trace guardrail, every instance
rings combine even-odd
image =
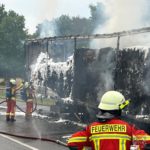
[[[29,44],[31,42],[35,42],[47,40],[49,41],[62,40],[72,40],[77,39],[75,40],[80,39],[93,39],[108,38],[120,37],[127,36],[137,34],[145,33],[150,32],[150,27],[146,27],[144,28],[136,29],[125,31],[118,32],[105,34],[101,34],[85,35],[76,35],[62,36],[58,36],[50,37],[35,39],[28,39],[26,42],[26,44]]]

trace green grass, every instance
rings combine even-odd
[[[41,99],[37,98],[36,100],[38,105],[49,106],[55,105],[56,104],[55,100],[49,99]],[[17,99],[17,101],[22,102],[24,102],[22,99],[21,100],[19,96]]]
[[[51,106],[56,104],[56,102],[54,100],[50,99],[41,99],[43,100],[39,99],[35,99],[37,100],[37,104],[47,106]]]
[[[0,84],[0,100],[1,98],[5,98],[5,90],[1,90],[1,89],[5,88],[5,86],[1,86]]]
[[[45,99],[37,98],[36,97],[37,104],[40,105],[47,106],[51,106],[56,104],[56,101],[52,99],[48,99],[44,98]],[[5,90],[0,90],[0,101],[3,101],[5,98]],[[17,101],[21,102],[25,102],[19,97],[21,96],[17,96]],[[4,88],[6,87],[0,86],[0,88]]]

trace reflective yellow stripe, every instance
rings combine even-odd
[[[150,136],[148,135],[136,135],[138,136],[133,136],[133,140],[142,140],[147,141],[145,140],[150,140]]]
[[[131,136],[123,134],[95,134],[97,135],[93,135],[89,138],[91,139],[89,140],[94,142],[95,150],[100,150],[100,140],[103,140],[112,139],[110,140],[114,139],[119,140],[119,150],[126,150],[126,142],[127,140],[131,141]]]
[[[27,102],[32,102],[34,100],[32,99],[28,99]]]
[[[122,140],[120,139],[127,140],[131,140],[131,136],[123,134],[95,134],[97,135],[92,135],[90,138],[91,141],[95,139],[119,139]]]
[[[95,150],[100,150],[100,139],[97,139],[92,142],[94,142],[94,146]]]
[[[11,100],[16,100],[16,98],[14,97],[12,97]]]
[[[119,142],[119,150],[126,150],[126,140],[120,139]]]
[[[15,114],[14,113],[10,113],[10,116],[15,116]]]
[[[87,137],[73,137],[69,139],[68,143],[75,142],[86,142],[87,141]]]
[[[119,150],[126,150],[126,140],[120,139],[119,140]],[[94,144],[94,146],[95,150],[100,150],[100,140],[102,139],[95,139],[97,140],[93,140]]]

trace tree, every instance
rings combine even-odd
[[[66,15],[64,15],[60,16],[57,20],[56,18],[57,31],[57,34],[60,35],[71,35],[72,33],[71,34],[72,30],[71,28],[72,24],[72,21],[70,17]]]
[[[4,5],[1,5],[0,8],[0,23],[4,17],[5,15],[6,17],[6,13],[7,14],[5,10]]]
[[[25,39],[27,35],[27,31],[25,29],[25,20],[23,16],[20,16],[13,11],[10,11],[6,12],[3,4],[1,7],[0,5],[0,34],[0,51],[1,55],[0,60],[2,63],[0,66],[0,70],[3,71],[3,75],[1,71],[1,73],[0,75],[5,77],[6,76],[14,76],[19,75],[17,76],[23,75],[24,71],[24,62],[25,64],[24,57],[24,51],[23,44]]]
[[[58,33],[55,32],[57,32],[56,27],[55,20],[50,21],[46,20],[45,19],[42,23],[37,25],[36,27],[36,31],[33,35],[33,37],[39,37],[43,38],[44,37],[54,36]]]
[[[51,21],[45,21],[42,23],[37,25],[37,29],[35,34],[33,35],[39,37],[41,34],[43,30],[43,26],[45,31],[46,28],[47,30],[44,32],[48,33],[52,33],[49,31],[53,29],[54,33],[53,35],[51,34],[48,35],[51,36],[60,36],[79,35],[90,35],[94,32],[95,28],[99,25],[101,25],[105,22],[107,18],[105,14],[105,9],[103,4],[102,3],[98,3],[95,5],[90,5],[89,8],[91,12],[91,16],[88,18],[82,18],[78,16],[74,17],[71,17],[67,15],[63,15],[58,18],[54,19]],[[56,40],[55,43],[51,43],[51,57],[53,53],[54,58],[57,58],[58,61],[60,57],[60,61],[63,60],[64,60],[64,55],[66,59],[67,54],[71,55],[73,53],[74,49],[74,41],[68,40],[63,41]],[[87,40],[78,40],[77,43],[77,48],[80,47],[89,47],[89,41]]]
[[[90,13],[91,11],[91,16],[88,18],[82,18],[78,16],[74,17],[71,17],[67,15],[62,15],[58,18],[54,19],[51,21],[46,20],[42,22],[43,23],[37,25],[37,29],[34,35],[34,36],[38,37],[40,36],[42,31],[44,26],[44,30],[47,29],[45,32],[50,33],[52,33],[49,31],[53,29],[53,33],[55,33],[48,36],[59,36],[76,35],[87,35],[92,34],[95,29],[97,25],[101,25],[102,24],[106,21],[107,17],[105,13],[105,8],[103,4],[102,3],[98,3],[95,5],[89,5]]]
[[[105,7],[102,3],[98,3],[95,5],[91,5],[89,6],[91,14],[90,20],[91,18],[91,27],[93,30],[98,26],[104,24],[107,19],[107,17],[105,13]]]

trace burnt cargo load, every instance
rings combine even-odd
[[[150,109],[147,107],[149,103],[150,85],[149,77],[150,75],[150,55],[148,48],[146,52],[141,48],[129,48],[118,50],[109,47],[101,49],[92,49],[86,48],[76,49],[74,53],[74,58],[71,69],[64,74],[60,75],[60,79],[57,80],[57,87],[62,87],[59,89],[55,88],[55,90],[61,98],[71,97],[73,101],[73,105],[70,103],[65,105],[60,104],[61,108],[61,112],[66,112],[71,111],[72,113],[77,112],[84,113],[89,112],[92,117],[96,110],[101,97],[105,91],[112,90],[118,90],[125,95],[126,99],[131,98],[131,103],[128,111],[133,115],[138,114],[146,115],[150,113]],[[52,89],[54,89],[54,83],[47,81],[47,86]],[[54,77],[52,76],[48,76],[48,79]],[[49,71],[49,65],[46,70]],[[65,82],[63,81],[65,76]],[[55,70],[52,71],[55,72]]]
[[[85,108],[90,109],[90,107],[95,107],[99,104],[99,99],[105,91],[110,90],[119,90],[124,94],[127,99],[130,98],[131,100],[131,104],[128,111],[132,114],[136,114],[140,112],[143,106],[144,108],[145,114],[149,114],[149,109],[146,107],[148,103],[149,95],[150,91],[149,90],[150,84],[148,78],[150,68],[149,63],[149,50],[147,56],[145,51],[140,49],[131,49],[131,48],[120,50],[116,50],[112,48],[104,48],[99,50],[87,49],[76,49],[74,56],[74,79],[72,91],[72,98],[76,103],[78,102],[81,104],[85,105]],[[136,107],[136,109],[132,109]]]

